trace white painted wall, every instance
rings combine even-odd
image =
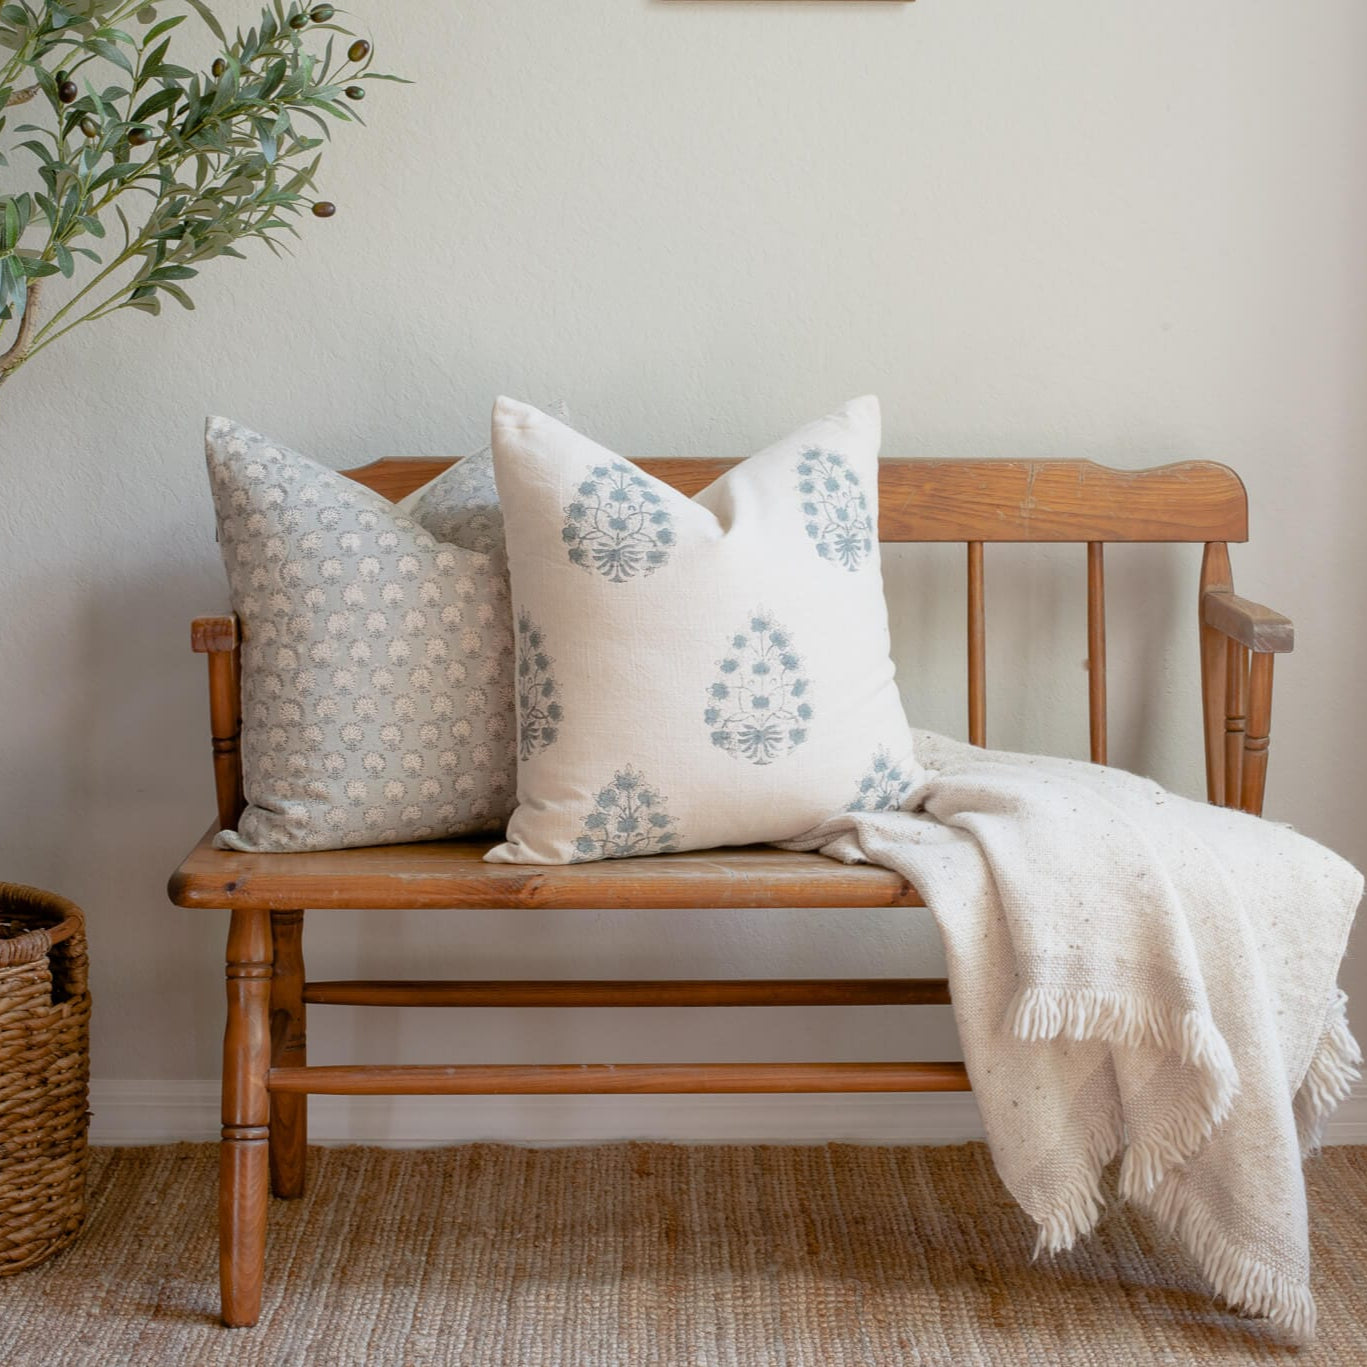
[[[1253,543],[1235,553],[1238,586],[1295,616],[1300,649],[1280,670],[1268,811],[1367,864],[1360,682],[1367,674],[1362,518],[1367,507],[1367,9],[1356,0],[1095,6],[1076,0],[923,0],[919,3],[674,3],[667,0],[366,0],[382,63],[419,83],[374,91],[368,132],[339,139],[323,184],[340,209],[284,264],[263,253],[205,276],[196,315],[122,316],[54,348],[0,392],[0,875],[59,888],[88,908],[95,968],[94,1062],[103,1133],[194,1131],[200,1121],[166,1103],[168,1082],[216,1076],[223,915],[171,909],[163,881],[211,814],[203,662],[188,653],[187,619],[226,602],[198,445],[205,411],[227,412],[340,466],[386,453],[454,453],[480,445],[494,393],[566,397],[590,433],[628,453],[742,454],[856,392],[881,394],[890,454],[1086,456],[1128,467],[1188,456],[1228,460],[1253,496]],[[936,972],[935,936],[915,913],[314,913],[308,934],[314,975]],[[954,1057],[945,1011],[397,1014],[314,1013],[313,1060]],[[1136,550],[1112,557],[1113,757],[1189,794],[1201,791],[1194,621],[1195,551]],[[989,556],[992,741],[1081,755],[1085,746],[1081,553],[1036,554],[1027,585],[1011,550]],[[451,1112],[451,1134],[820,1133],[785,1102],[660,1102],[464,1103]],[[904,691],[917,721],[963,733],[961,553],[937,550],[889,556]],[[889,1111],[844,1104],[826,1109],[831,1135],[886,1135]],[[1344,975],[1367,1035],[1367,956],[1358,948]],[[374,1133],[404,1113],[371,1106]],[[920,1101],[896,1102],[913,1134]]]

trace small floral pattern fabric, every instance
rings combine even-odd
[[[833,564],[854,572],[872,552],[874,544],[874,524],[870,514],[869,501],[860,476],[843,454],[814,447],[803,452],[797,463],[798,490],[802,497],[802,512],[806,518],[805,529],[819,556]]]
[[[493,457],[517,613],[518,804],[491,861],[555,864],[791,839],[858,800],[876,809],[895,804],[918,769],[894,675],[877,542],[879,413],[876,399],[859,399],[743,461],[691,500],[637,466],[526,404],[500,398],[494,413]]]
[[[395,505],[399,512],[411,518],[438,541],[489,555],[495,572],[506,578],[507,571],[503,515],[496,486],[491,446],[487,446],[460,460]],[[570,422],[569,410],[564,400],[558,400],[546,410],[563,422]]]
[[[429,532],[436,540],[488,555],[501,573],[507,573],[503,520],[494,478],[491,449],[487,448],[462,459],[396,505],[398,510]]]
[[[558,690],[553,671],[553,658],[547,653],[545,634],[524,611],[518,615],[517,635],[516,690],[520,758],[525,759],[555,743],[563,717],[563,710],[558,700]]]
[[[593,808],[584,816],[582,832],[575,841],[573,863],[668,852],[678,849],[678,837],[664,797],[634,769],[629,766],[614,773],[610,782],[596,793]]]
[[[624,582],[639,574],[650,574],[668,562],[673,536],[672,519],[661,494],[651,488],[643,474],[622,460],[592,466],[578,486],[574,500],[566,506],[562,535],[571,563],[603,575],[612,582]]]
[[[802,659],[794,650],[790,633],[778,624],[771,614],[758,609],[749,614],[745,629],[732,636],[729,651],[719,664],[720,677],[710,684],[704,718],[714,745],[732,755],[758,765],[771,763],[790,753],[807,739],[807,732],[814,715],[811,682],[802,671]]]
[[[382,497],[345,477],[236,423],[213,417],[206,428],[207,461],[232,601],[242,624],[243,772],[248,806],[234,831],[220,831],[215,843],[239,850],[298,851],[432,839],[500,828],[513,804],[516,756],[512,701],[514,652],[507,582],[486,553],[444,544]]]
[[[900,810],[917,781],[917,771],[896,762],[886,748],[880,747],[871,759],[867,773],[860,780],[856,794],[844,809],[848,812],[875,812]]]

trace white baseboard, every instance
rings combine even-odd
[[[896,1144],[948,1144],[983,1138],[981,1119],[972,1093],[784,1095],[418,1098],[311,1098],[309,1110],[310,1142],[325,1144],[360,1144],[399,1148],[488,1141],[535,1145],[559,1145],[637,1139],[684,1143],[817,1143],[831,1141]],[[92,1144],[133,1145],[218,1139],[219,1088],[211,1079],[175,1082],[110,1079],[91,1084]],[[1328,1144],[1367,1144],[1367,1083],[1360,1083],[1329,1123]]]
[[[982,1137],[981,1119],[971,1093],[940,1093],[908,1096],[878,1094],[836,1095],[600,1096],[311,1098],[308,1111],[311,1143],[421,1147],[479,1141],[551,1145],[642,1139],[689,1143],[807,1143],[834,1140],[883,1143],[953,1143]],[[219,1088],[214,1081],[154,1082],[111,1080],[91,1084],[92,1144],[125,1145],[217,1139],[219,1131]]]
[[[1356,1083],[1351,1093],[1340,1106],[1328,1124],[1324,1143],[1335,1145],[1367,1145],[1367,1078]]]

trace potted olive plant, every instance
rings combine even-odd
[[[335,206],[312,195],[321,146],[335,124],[357,121],[367,81],[390,78],[370,70],[371,44],[340,25],[333,5],[272,2],[252,29],[229,39],[205,0],[61,0],[0,0],[0,383],[72,329],[128,307],[157,315],[166,299],[193,309],[188,287],[208,260],[244,256],[239,245],[256,237],[275,252],[302,212],[329,218]],[[79,909],[54,894],[0,882],[0,1056],[0,1276],[38,1264],[76,1236],[85,1210],[89,992],[86,987],[84,923]],[[180,26],[188,20],[207,26],[216,50],[203,71],[176,61]]]

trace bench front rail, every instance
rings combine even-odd
[[[230,1325],[254,1325],[260,1311],[268,1195],[295,1198],[304,1191],[308,1095],[967,1091],[963,1065],[945,1062],[308,1066],[306,1005],[453,1007],[943,1005],[950,999],[943,979],[306,981],[302,948],[304,908],[921,907],[921,895],[893,872],[759,846],[551,868],[484,864],[487,842],[465,840],[298,854],[247,854],[213,849],[214,831],[235,825],[245,803],[241,767],[240,628],[234,616],[196,619],[192,647],[207,656],[217,821],[172,877],[169,892],[176,905],[229,910],[220,1187],[220,1261],[223,1321]],[[986,744],[985,546],[993,542],[1076,542],[1085,547],[1090,758],[1107,762],[1104,548],[1108,542],[1204,542],[1198,608],[1207,797],[1213,803],[1261,814],[1267,769],[1274,655],[1293,648],[1290,620],[1234,594],[1227,543],[1247,540],[1247,494],[1233,470],[1204,461],[1125,472],[1086,462],[884,460],[880,469],[880,539],[886,542],[965,542],[967,549],[968,734],[972,744]],[[347,474],[395,501],[451,465],[447,460],[390,459]],[[687,495],[714,481],[732,462],[659,458],[639,463]]]

